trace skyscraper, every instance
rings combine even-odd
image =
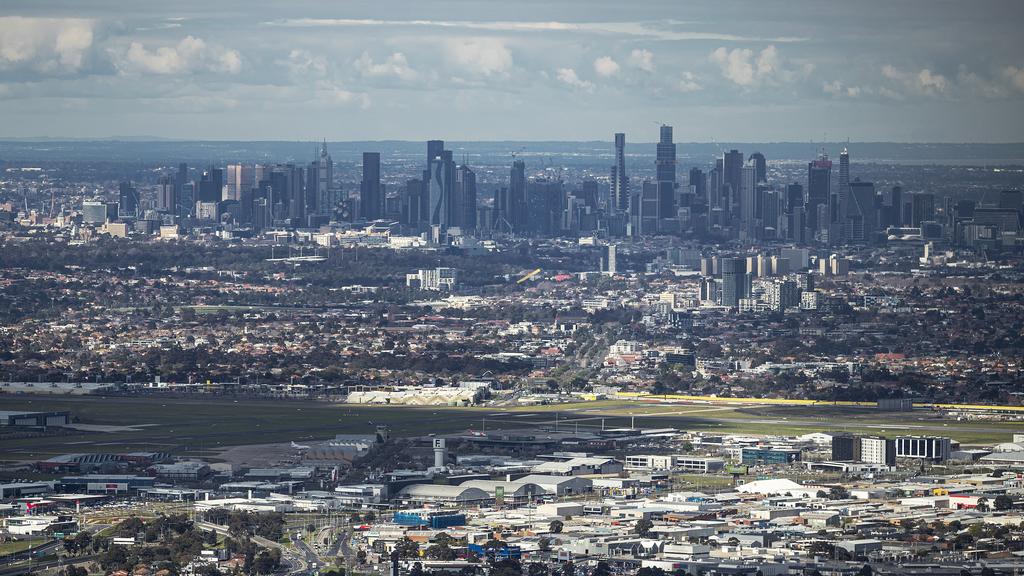
[[[614,135],[615,153],[615,163],[612,169],[611,196],[616,211],[623,212],[628,210],[630,201],[629,192],[629,181],[626,173],[624,149],[625,149],[625,133],[617,133]]]
[[[326,148],[326,141],[323,141],[318,158],[313,162],[310,176],[313,181],[309,183],[316,213],[324,215],[330,214],[337,206],[338,200],[333,182],[333,161]]]
[[[848,185],[850,199],[849,203],[846,230],[847,241],[857,244],[868,244],[873,240],[878,227],[878,208],[876,202],[876,194],[874,184],[870,182],[862,182],[858,179]]]
[[[841,225],[840,232],[843,240],[849,240],[850,232],[847,228],[851,200],[850,179],[850,159],[848,151],[845,147],[840,154],[839,167],[839,186],[838,193],[834,195],[838,201],[838,205],[834,209],[835,215],[834,219],[839,221]]]
[[[602,247],[601,271],[610,275],[615,275],[617,272],[617,244],[609,244]]]
[[[737,212],[741,212],[740,204],[741,200],[740,195],[742,183],[742,173],[744,162],[743,154],[737,150],[733,149],[723,155],[722,162],[722,195],[721,206],[727,221],[731,221],[734,217],[738,216]]]
[[[455,207],[455,222],[464,230],[473,230],[477,228],[477,199],[476,176],[475,172],[464,164],[458,167],[456,174],[455,188],[458,201]]]
[[[272,215],[268,220],[268,226],[272,221],[288,219],[292,221],[292,225],[301,226],[306,220],[306,188],[304,184],[304,170],[294,164],[280,164],[275,166],[269,176],[268,207]]]
[[[652,235],[658,233],[658,225],[661,201],[660,200],[661,183],[646,181],[642,183],[638,201],[638,205],[639,213],[635,215],[635,219],[639,227],[639,233],[643,235]]]
[[[749,293],[749,279],[746,261],[742,258],[723,258],[720,263],[721,271],[721,295],[722,305],[733,308],[738,307],[740,299],[748,298]]]
[[[180,206],[182,202],[184,191],[184,187],[188,180],[188,167],[186,163],[180,163],[174,180],[175,190],[177,200]]]
[[[134,217],[138,215],[139,207],[139,197],[136,189],[130,181],[123,181],[119,183],[119,215],[122,217]]]
[[[526,201],[526,187],[525,164],[523,160],[514,160],[511,168],[508,192],[505,197],[506,205],[502,207],[504,217],[515,231],[521,231],[526,225],[527,214]]]
[[[556,235],[561,232],[566,203],[566,196],[560,179],[539,177],[526,180],[526,212],[525,229],[531,232],[549,236]]]
[[[902,187],[897,185],[892,187],[890,195],[890,201],[888,207],[888,216],[886,219],[886,225],[899,227],[904,224],[903,215],[903,200]]]
[[[845,147],[840,154],[839,181],[840,191],[846,190],[844,188],[850,184],[850,160],[848,151]]]
[[[689,177],[688,181],[693,190],[694,195],[696,199],[704,201],[706,203],[708,199],[707,194],[708,183],[707,176],[700,168],[694,167],[689,172]]]
[[[452,197],[452,191],[454,186],[455,166],[451,151],[442,149],[438,155],[431,160],[429,169],[428,196],[429,201],[428,224],[432,226],[439,226],[444,229],[451,225],[449,203]],[[431,141],[428,146],[432,143],[438,141]]]
[[[831,193],[831,175],[832,163],[827,154],[823,151],[818,158],[808,164],[808,177],[806,211],[809,228],[815,233],[820,233],[823,229],[827,231],[829,226],[827,210],[823,221],[820,207],[829,205]]]
[[[660,129],[660,139],[656,149],[656,171],[658,206],[658,219],[676,218],[675,190],[676,180],[676,147],[673,141],[673,130],[671,126],[662,125]]]
[[[220,202],[222,199],[223,183],[223,170],[210,166],[202,175],[195,199],[196,202]]]
[[[160,212],[173,214],[177,214],[177,187],[176,182],[172,181],[170,177],[166,175],[161,175],[157,181],[156,210]]]
[[[360,186],[360,206],[361,216],[367,220],[375,220],[384,217],[384,197],[381,186],[380,153],[376,152],[363,152],[362,157],[362,178]]]
[[[911,193],[911,221],[909,225],[916,227],[920,227],[922,222],[931,221],[935,219],[935,198],[933,194],[924,192]]]
[[[755,183],[759,184],[767,182],[767,177],[766,158],[761,152],[755,152],[749,156],[749,163],[754,167],[755,173]]]
[[[227,177],[227,185],[223,194],[222,200],[240,200],[243,192],[250,190],[255,186],[255,175],[254,166],[247,164],[231,164],[226,167]]]
[[[444,150],[444,140],[429,140],[427,143],[427,157],[426,168],[421,179],[423,188],[419,195],[420,199],[420,207],[419,211],[420,217],[419,223],[421,227],[430,225],[431,217],[431,194],[430,189],[432,177],[431,165],[434,160],[441,157]]]
[[[421,195],[424,188],[422,179],[411,179],[406,182],[402,205],[401,213],[402,223],[409,226],[418,226],[423,219],[420,213],[421,201]]]
[[[756,181],[756,169],[754,165],[741,167],[741,180],[739,190],[740,221],[746,238],[750,239],[759,237],[758,231],[757,216],[755,208],[757,203],[755,196],[757,190]]]

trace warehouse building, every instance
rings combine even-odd
[[[37,496],[53,492],[54,482],[23,482],[21,483],[12,483],[0,484],[0,500],[7,500]]]
[[[8,411],[0,411],[0,426],[30,426],[35,427],[58,426],[65,426],[71,423],[71,417],[69,411],[45,412]]]
[[[64,492],[88,493],[119,494],[127,493],[154,486],[155,478],[131,475],[93,474],[62,478],[61,485]]]
[[[491,496],[479,488],[460,486],[425,484],[415,484],[404,488],[397,494],[397,499],[406,505],[419,506],[429,505],[445,507],[459,507],[483,504],[492,500]]]

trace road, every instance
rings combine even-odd
[[[289,574],[302,574],[308,572],[308,566],[305,555],[295,549],[267,539],[259,536],[252,536],[251,540],[260,546],[270,549],[280,549],[282,562],[287,566]],[[194,524],[201,529],[212,530],[222,535],[230,536],[230,532],[226,526],[216,524],[208,522],[199,521]]]

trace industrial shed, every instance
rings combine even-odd
[[[398,500],[410,505],[420,505],[431,504],[445,506],[460,506],[484,503],[493,499],[488,493],[478,488],[463,486],[456,486],[425,484],[415,484],[404,488],[397,495]]]

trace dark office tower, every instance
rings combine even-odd
[[[746,261],[742,258],[723,258],[720,263],[722,284],[721,289],[722,305],[733,308],[738,307],[740,299],[748,298],[750,280],[747,274],[747,268]]]
[[[554,236],[561,232],[562,222],[566,204],[566,199],[561,180],[542,178],[535,178],[527,180],[527,209],[526,230],[546,236]]]
[[[860,437],[845,433],[841,433],[831,437],[831,460],[836,462],[851,461],[858,461],[861,457],[861,446]]]
[[[801,184],[795,182],[786,186],[786,197],[785,195],[786,209],[787,213],[791,213],[795,208],[804,206],[804,190]]]
[[[374,152],[363,152],[362,157],[362,178],[360,186],[360,204],[361,216],[367,220],[376,220],[384,217],[384,199],[381,186],[380,153]]]
[[[282,164],[274,167],[270,175],[268,197],[268,208],[271,212],[270,222],[289,219],[292,226],[302,226],[305,221],[306,213],[306,188],[304,184],[304,170],[293,164]]]
[[[428,222],[429,226],[439,226],[446,228],[451,225],[449,205],[453,195],[455,172],[455,164],[453,160],[451,151],[444,150],[431,161],[429,173],[430,179],[428,185],[429,203]]]
[[[741,172],[741,180],[738,197],[740,210],[739,217],[745,237],[749,239],[759,238],[759,231],[756,194],[757,192],[755,167],[751,165],[742,167]]]
[[[974,200],[959,200],[954,207],[954,221],[961,221],[973,218],[975,213],[976,203]]]
[[[184,187],[188,180],[188,167],[186,163],[179,163],[178,170],[174,177],[175,192],[179,202],[182,197]]]
[[[418,225],[422,219],[420,212],[421,201],[420,197],[423,190],[423,182],[419,179],[409,179],[406,183],[402,196],[401,213],[401,221],[404,225],[414,227]]]
[[[767,182],[767,169],[765,156],[759,152],[754,152],[748,159],[749,163],[754,167],[755,175],[755,182],[759,184]]]
[[[689,172],[689,178],[688,183],[692,188],[695,198],[705,203],[708,201],[707,191],[708,185],[707,175],[699,168],[693,167]]]
[[[935,202],[934,195],[930,193],[918,192],[912,194],[910,203],[911,211],[911,219],[910,226],[916,227],[920,227],[922,222],[932,221],[935,217]]]
[[[851,200],[850,181],[850,160],[848,151],[845,147],[840,154],[839,177],[839,187],[837,193],[833,195],[837,197],[838,203],[835,209],[836,214],[836,218],[840,223],[840,232],[844,240],[849,240],[850,231],[846,228],[849,222],[848,214],[849,214]]]
[[[676,146],[673,142],[673,130],[671,126],[664,125],[660,126],[660,139],[656,149],[656,172],[658,204],[658,219],[676,218],[675,186],[676,182]]]
[[[525,163],[521,160],[515,160],[512,165],[508,192],[505,198],[506,202],[502,209],[503,215],[512,229],[519,233],[527,226],[527,217]]]
[[[890,201],[888,207],[887,225],[897,227],[902,226],[904,222],[903,217],[903,198],[901,186],[893,186],[890,195]]]
[[[197,186],[194,181],[185,181],[182,186],[178,199],[178,212],[180,216],[185,217],[193,215],[195,207],[196,190]]]
[[[845,228],[847,233],[847,240],[851,243],[861,245],[871,244],[878,229],[878,209],[876,203],[876,194],[874,184],[870,182],[862,182],[858,179],[848,184],[850,198],[847,213],[847,223]]]
[[[207,170],[203,172],[199,185],[198,193],[195,202],[219,202],[222,200],[223,180],[223,170],[210,166]]]
[[[307,185],[311,191],[310,198],[317,214],[328,215],[337,207],[339,200],[336,193],[337,191],[333,183],[333,160],[328,152],[324,140],[317,158],[312,164]]]
[[[130,181],[123,181],[119,183],[119,215],[122,217],[137,217],[139,209],[139,197],[136,189]]]
[[[581,194],[580,196],[586,206],[592,210],[596,210],[598,203],[598,182],[592,179],[587,179],[582,182],[581,187]]]
[[[157,179],[156,210],[163,213],[176,213],[177,201],[177,188],[176,183],[172,181],[170,177],[166,175],[162,175]]]
[[[780,218],[783,213],[783,201],[780,192],[775,190],[758,187],[759,192],[762,196],[762,225],[765,238],[777,238]]]
[[[626,173],[625,160],[625,133],[617,133],[614,135],[615,153],[615,163],[612,168],[611,177],[611,198],[617,211],[624,212],[628,210],[630,201],[629,188],[629,181]]]
[[[840,154],[839,179],[840,192],[845,193],[847,187],[850,183],[850,160],[848,151],[845,147]]]
[[[464,164],[457,168],[455,186],[458,202],[455,208],[455,219],[458,225],[465,231],[471,231],[477,229],[477,198],[476,173]]]
[[[427,143],[427,165],[429,166],[434,159],[440,157],[444,150],[444,140],[429,140]]]
[[[722,162],[722,207],[726,214],[727,220],[732,218],[740,209],[739,203],[743,177],[742,173],[744,161],[744,157],[742,153],[734,149],[723,155]]]
[[[709,206],[716,208],[721,208],[722,204],[723,172],[723,158],[716,158],[715,167],[710,170],[707,177],[709,200]]]
[[[660,183],[645,181],[642,184],[638,200],[638,212],[633,213],[637,215],[636,222],[639,226],[639,233],[642,235],[655,235],[658,231],[658,224],[660,208]]]
[[[821,219],[821,207],[829,205],[831,193],[831,175],[832,163],[826,153],[822,152],[819,158],[808,164],[808,180],[806,200],[806,211],[808,222],[808,226],[812,233],[817,233],[823,229],[827,230],[829,226],[827,209],[825,213],[826,220]]]
[[[419,226],[425,227],[430,225],[431,206],[430,203],[430,188],[433,177],[431,166],[435,159],[440,158],[444,151],[444,140],[429,140],[427,143],[427,159],[426,168],[423,173],[422,177],[423,189],[420,194],[420,200],[421,202],[419,211],[420,217]]]

